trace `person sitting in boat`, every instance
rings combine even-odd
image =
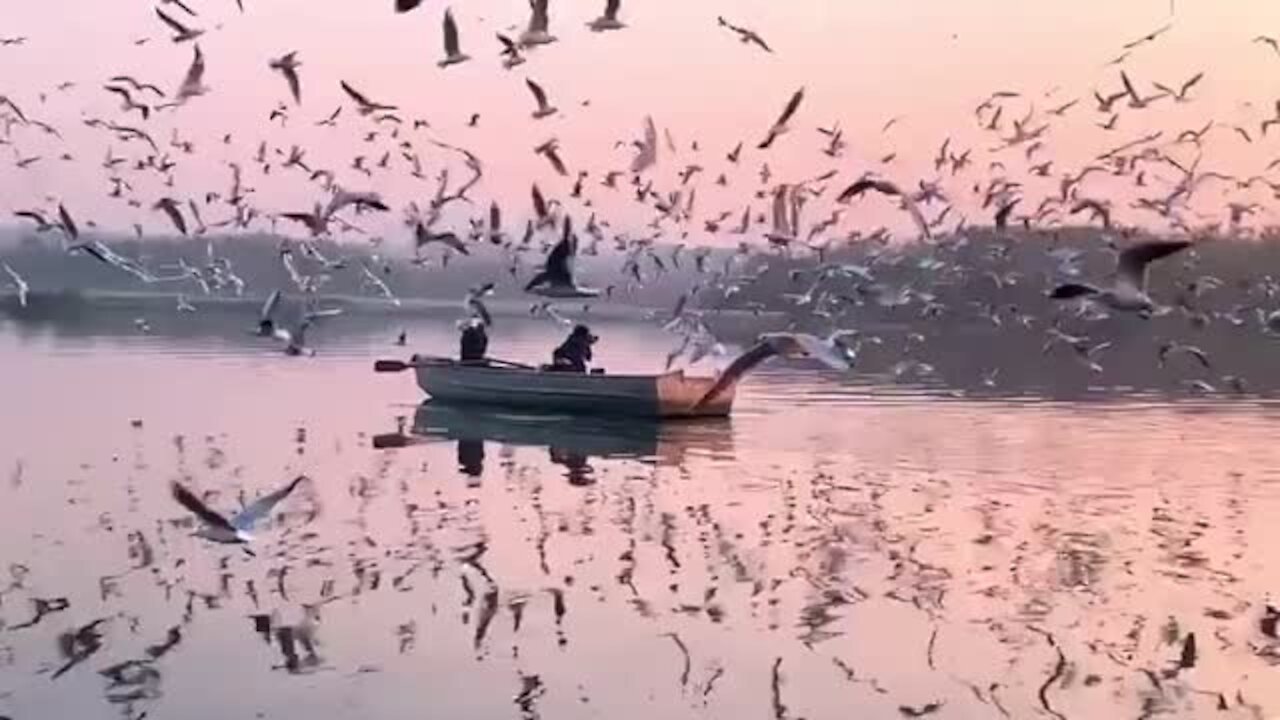
[[[592,359],[592,345],[599,339],[594,336],[586,325],[579,324],[575,326],[568,338],[554,350],[551,369],[560,371],[584,373],[588,371],[587,365]]]
[[[472,318],[463,323],[460,341],[460,358],[463,363],[480,364],[485,362],[488,343],[488,338],[484,322],[478,318]]]

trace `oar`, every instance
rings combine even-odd
[[[412,362],[407,362],[398,360],[384,359],[375,361],[374,368],[375,372],[382,373],[391,373],[400,372],[418,367],[420,366]],[[491,365],[515,369],[536,370],[537,368],[529,365],[507,361],[492,359],[488,359],[484,361]]]

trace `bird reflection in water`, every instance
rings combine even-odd
[[[472,479],[468,484],[477,485],[484,470],[485,449],[483,440],[475,439],[458,439],[457,444],[457,461],[460,472]]]

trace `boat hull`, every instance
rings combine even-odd
[[[657,376],[592,374],[462,364],[450,360],[415,357],[413,363],[419,387],[435,401],[444,403],[504,407],[570,413],[669,418],[690,417],[723,417],[730,414],[734,397],[733,389],[705,402],[700,402],[715,383],[713,378],[686,377],[681,371]]]

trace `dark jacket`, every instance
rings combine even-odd
[[[482,324],[473,324],[465,327],[462,332],[460,346],[460,356],[462,361],[480,361],[485,358],[488,342],[487,332]]]
[[[562,343],[553,353],[553,367],[557,369],[583,373],[587,372],[587,363],[592,360],[592,339],[589,335],[573,334]]]

